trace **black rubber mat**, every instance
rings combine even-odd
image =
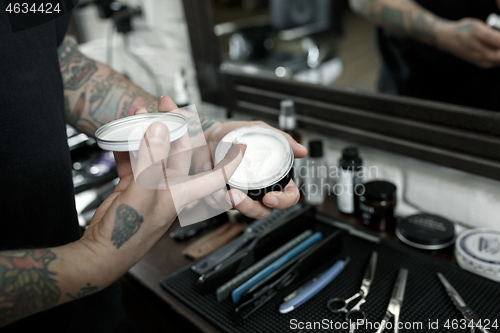
[[[214,294],[201,295],[194,288],[198,276],[187,267],[161,281],[161,286],[224,332],[274,332],[348,332],[343,325],[347,325],[344,315],[331,313],[326,306],[328,300],[333,297],[350,297],[359,290],[364,273],[372,252],[378,251],[378,262],[373,283],[362,309],[366,314],[366,325],[359,326],[356,332],[375,332],[386,311],[399,268],[407,268],[409,272],[405,296],[400,317],[400,325],[407,325],[399,332],[470,332],[461,315],[450,300],[436,274],[441,271],[466,302],[485,323],[489,321],[489,332],[500,332],[494,325],[500,325],[500,284],[465,271],[456,266],[388,240],[382,240],[380,244],[375,244],[345,233],[341,239],[343,248],[342,252],[324,258],[324,264],[311,273],[306,279],[296,282],[280,291],[278,295],[242,322],[234,321],[233,314],[235,306],[229,299],[219,304]],[[319,293],[297,309],[287,314],[280,314],[278,308],[284,297],[308,280],[334,264],[338,260],[347,256],[352,259],[341,274]],[[325,237],[337,229],[318,220],[312,227],[323,233]]]

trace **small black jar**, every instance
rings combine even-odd
[[[396,229],[396,234],[399,239],[406,244],[419,249],[431,251],[444,250],[452,246],[455,240],[455,229],[453,223],[446,219],[440,216],[428,214],[417,214],[406,217],[400,220]]]
[[[359,209],[361,213],[363,224],[372,229],[379,231],[384,231],[393,230],[395,226],[394,210],[397,203],[397,186],[387,181],[378,181],[371,181],[364,184],[364,193],[360,196],[359,203]]]

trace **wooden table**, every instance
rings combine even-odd
[[[125,278],[128,285],[140,292],[140,304],[135,304],[137,311],[148,306],[147,317],[138,322],[140,326],[147,325],[152,319],[161,322],[167,320],[162,324],[156,325],[156,330],[161,326],[161,330],[166,329],[170,332],[204,332],[209,333],[220,332],[208,322],[167,292],[160,286],[159,281],[192,262],[180,253],[187,245],[196,240],[197,237],[188,241],[178,242],[171,239],[168,233],[180,227],[176,220],[169,230],[157,243],[129,272]],[[335,197],[329,197],[322,206],[317,206],[317,210],[360,227],[365,228],[358,218],[342,214],[337,210]],[[451,250],[434,256],[447,261],[454,262],[453,251]],[[398,241],[394,232],[378,233],[377,235]],[[141,332],[145,332],[144,327],[140,327]]]

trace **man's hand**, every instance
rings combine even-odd
[[[267,193],[261,201],[255,201],[251,199],[242,192],[235,189],[230,190],[226,195],[226,200],[235,202],[235,208],[245,215],[252,218],[261,219],[266,218],[270,213],[273,208],[278,209],[286,209],[296,204],[300,198],[300,193],[292,179],[289,184],[280,192],[273,192]],[[218,142],[228,133],[240,127],[255,125],[270,126],[264,122],[260,121],[247,122],[243,121],[228,121],[230,122],[221,123],[214,125],[207,137],[207,142]],[[282,132],[289,142],[296,158],[301,158],[307,156],[307,149],[303,146],[297,143],[291,136],[286,133]]]
[[[280,192],[271,192],[266,194],[262,201],[256,201],[251,199],[242,192],[235,189],[229,191],[226,195],[226,200],[235,203],[235,208],[245,215],[251,218],[260,219],[266,218],[270,213],[273,208],[278,209],[286,209],[296,204],[300,198],[300,194],[298,189],[293,180]],[[206,140],[209,144],[219,142],[225,135],[234,130],[241,127],[255,125],[270,126],[262,121],[247,122],[243,121],[230,121],[223,123],[217,122],[206,131]],[[303,146],[297,143],[291,136],[286,133],[282,132],[289,142],[296,158],[301,158],[307,156],[307,149]],[[167,96],[162,96],[158,103],[158,110],[161,112],[166,112],[177,109],[177,107],[171,98]],[[189,141],[178,140],[172,144],[170,155],[174,155],[173,151],[184,151],[188,149]],[[142,107],[136,110],[134,114],[143,114],[149,111]],[[208,167],[200,165],[198,171],[204,171],[211,170],[211,166]],[[116,188],[121,189],[122,180],[120,183]],[[128,153],[123,158],[128,159]],[[119,159],[119,155],[115,154],[115,157]],[[206,157],[201,160],[206,160],[210,157]],[[129,163],[124,163],[124,165],[129,165]]]
[[[120,181],[115,190],[101,205],[96,212],[89,226],[80,240],[54,248],[7,251],[0,252],[0,327],[11,322],[63,303],[91,294],[108,286],[129,270],[156,242],[165,232],[182,208],[192,202],[221,190],[226,184],[224,174],[231,177],[241,161],[246,148],[246,145],[233,145],[219,165],[215,169],[192,176],[188,175],[191,157],[188,137],[180,138],[171,144],[168,127],[159,121],[149,126],[142,141],[137,156],[127,153],[116,153],[115,157]],[[166,111],[178,108],[165,97],[159,104],[159,109]],[[174,150],[183,153],[173,154]]]
[[[500,65],[500,32],[488,26],[481,20],[470,18],[465,18],[458,21],[449,21],[438,16],[421,6],[416,1],[400,0],[349,0],[352,9],[373,23],[396,34],[407,37],[428,45],[442,50],[482,68],[490,68]],[[500,9],[500,0],[497,1]]]
[[[442,31],[438,35],[438,47],[443,50],[475,65],[482,68],[490,68],[500,66],[500,32],[490,27],[483,22],[477,19],[465,18],[442,27]]]
[[[128,153],[122,152],[115,153],[115,157],[120,181],[115,190],[100,206],[81,240],[89,248],[99,257],[118,262],[123,268],[128,269],[144,255],[166,231],[183,206],[209,195],[225,187],[226,183],[222,172],[217,172],[223,168],[226,176],[231,177],[241,161],[246,147],[242,145],[234,145],[229,151],[222,163],[212,170],[191,176],[188,175],[191,155],[181,153],[173,154],[174,150],[190,152],[188,135],[170,144],[168,128],[162,123],[153,123],[145,133],[134,168],[131,161],[134,157]],[[170,98],[166,97],[159,100],[159,110],[168,111],[177,108]],[[124,271],[115,270],[108,272],[112,279],[118,278]],[[136,113],[143,113],[145,109],[139,108]],[[171,189],[172,185],[176,187],[175,194]]]

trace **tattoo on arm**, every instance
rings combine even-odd
[[[410,28],[413,33],[413,37],[419,40],[427,40],[432,45],[436,45],[436,35],[435,28],[437,24],[437,20],[431,19],[424,13],[420,12],[415,15],[410,21]]]
[[[60,299],[61,293],[55,278],[56,273],[50,271],[48,266],[52,261],[56,259],[56,255],[51,251],[46,249],[35,249],[37,250],[14,251],[3,252],[0,256],[0,326],[43,310],[55,306]]]
[[[468,34],[472,31],[474,27],[474,23],[468,22],[469,23],[459,24],[456,30],[461,33]]]
[[[202,127],[202,131],[204,132],[208,129],[213,125],[217,122],[216,121],[212,119],[210,119],[205,116],[201,114],[199,114],[200,123]]]
[[[112,120],[132,115],[138,107],[143,106],[151,112],[156,110],[157,100],[133,84],[123,76],[106,66],[88,58],[78,51],[76,43],[71,38],[66,38],[58,50],[60,64],[66,100],[65,106],[67,122],[77,129],[88,134],[93,135],[98,127]]]
[[[97,72],[97,66],[96,62],[86,57],[78,51],[77,44],[67,38],[58,49],[58,53],[61,70],[64,81],[64,89],[75,90],[80,88],[89,81],[93,74]]]
[[[415,2],[410,0],[391,1],[375,0],[359,0],[353,2],[357,12],[364,16],[371,21],[378,24],[387,29],[395,33],[410,37],[422,42],[435,46],[437,41],[436,34],[436,27],[439,23],[446,24],[450,21],[436,16],[419,5]]]
[[[143,221],[143,217],[138,214],[134,209],[127,205],[122,204],[117,207],[114,226],[112,233],[111,240],[114,246],[118,249],[127,241],[139,230],[140,226]]]
[[[380,12],[380,20],[389,26],[397,32],[405,33],[406,31],[404,23],[404,16],[402,10],[397,9],[386,6],[383,6]]]
[[[93,293],[98,290],[98,287],[97,286],[93,286],[89,283],[87,283],[87,285],[81,288],[79,292],[78,291],[76,295],[70,294],[72,293],[67,293],[67,296],[73,299],[78,299]]]

